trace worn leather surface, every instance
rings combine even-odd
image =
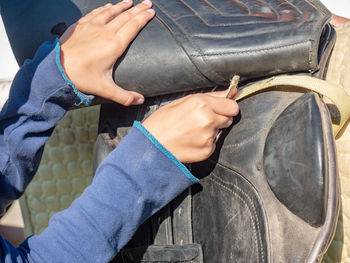
[[[147,96],[157,95],[219,85],[227,85],[234,74],[239,74],[243,80],[287,72],[317,71],[322,63],[320,56],[324,52],[328,37],[323,32],[328,30],[326,24],[330,17],[329,11],[317,0],[296,0],[288,1],[272,0],[260,1],[256,0],[232,1],[198,0],[182,1],[154,0],[153,5],[157,15],[140,33],[128,50],[126,55],[117,62],[114,75],[117,83],[126,89],[138,91]],[[18,0],[7,1],[3,0],[0,3],[2,16],[15,56],[20,64],[27,58],[32,57],[37,47],[45,40],[53,40],[55,36],[51,32],[57,32],[57,25],[64,23],[68,26],[92,9],[107,2],[90,0],[63,0],[52,2],[41,0],[22,1]]]
[[[203,257],[201,247],[199,244],[189,244],[187,245],[154,245],[146,247],[140,247],[131,249],[127,249],[123,250],[113,262],[117,262],[119,261],[127,263],[136,263],[140,262],[151,263],[160,263],[158,262],[167,263],[181,262],[192,263],[203,263]]]
[[[218,164],[208,162],[193,169],[194,173],[201,176],[208,175],[206,178],[202,179],[201,183],[193,187],[193,208],[192,212],[193,230],[193,236],[194,242],[202,244],[205,262],[269,262],[269,241],[268,231],[266,227],[266,220],[263,206],[254,186],[240,174],[229,168]]]
[[[202,245],[204,262],[319,262],[330,242],[334,232],[339,207],[336,165],[334,161],[335,155],[329,114],[324,103],[313,93],[303,95],[297,92],[269,91],[245,99],[239,103],[241,112],[234,125],[224,132],[217,146],[217,150],[208,161],[190,165],[195,176],[202,178],[200,183],[192,187],[191,192],[184,193],[146,222],[126,247],[128,249],[146,244],[158,244],[168,245],[194,243]],[[313,128],[299,132],[300,136],[296,136],[294,129],[285,129],[283,139],[293,138],[297,146],[297,154],[305,157],[304,164],[306,169],[292,169],[287,173],[276,174],[283,186],[294,178],[309,176],[310,178],[294,188],[294,196],[275,193],[269,183],[264,165],[265,149],[276,142],[272,137],[266,140],[279,118],[297,128],[316,120],[321,122]],[[117,144],[127,131],[129,123],[118,119],[113,112],[120,112],[124,118],[142,120],[161,105],[186,94],[175,94],[170,97],[164,96],[148,99],[145,104],[139,107],[127,108],[112,104],[102,106],[99,130],[100,135],[106,136]],[[326,166],[322,169],[315,169],[307,156],[314,142],[328,150],[320,151],[318,157]],[[306,188],[310,191],[314,191],[319,194],[311,200],[304,200],[305,206],[295,195],[307,195]],[[310,114],[295,115],[287,113],[295,107],[309,111]],[[275,160],[277,167],[280,162],[289,163],[291,156],[285,155]],[[187,237],[188,227],[192,228],[192,238]],[[98,144],[95,154],[105,146]],[[177,224],[179,213],[182,221],[187,223]],[[174,237],[180,233],[184,239]],[[310,148],[302,146],[307,141]],[[281,142],[281,138],[277,138],[277,144]],[[307,208],[311,209],[315,214],[310,213]],[[120,259],[115,262],[127,262]],[[314,218],[319,225],[315,226]]]
[[[188,85],[194,85],[198,88],[219,85],[228,85],[234,73],[240,75],[243,80],[285,72],[314,71],[318,70],[318,45],[322,29],[329,17],[329,12],[322,8],[316,9],[314,5],[320,6],[318,2],[298,1],[285,2],[273,1],[166,1],[157,0],[153,1],[158,20],[164,24],[164,28],[156,28],[168,32],[168,38],[173,37],[185,51],[192,63],[207,80],[206,82],[187,81],[187,71],[182,78],[186,82],[184,86],[181,81],[172,82],[172,71],[162,76],[169,81],[158,86],[158,79],[150,81],[147,76],[153,75],[154,67],[152,60],[150,66],[143,62],[151,56],[158,64],[157,68],[167,65],[170,61],[176,72],[188,63],[187,61],[169,60],[164,61],[163,52],[170,54],[175,53],[161,42],[144,47],[143,43],[148,43],[149,37],[155,35],[154,29],[150,26],[146,27],[130,47],[129,52],[138,56],[126,56],[116,69],[115,78],[117,82],[126,87],[130,85],[133,90],[140,91],[147,95],[153,95],[166,94],[169,87],[175,92],[188,89]],[[129,81],[131,76],[135,76],[140,73],[145,78],[133,78],[131,85]],[[197,77],[197,70],[190,73]],[[160,55],[156,52],[163,49]],[[146,86],[147,92],[141,89]],[[152,20],[149,25],[157,22]]]
[[[277,118],[267,136],[264,149],[264,156],[263,161],[265,174],[269,185],[279,201],[285,205],[288,209],[310,224],[316,227],[321,226],[324,222],[326,204],[325,202],[327,198],[325,188],[327,188],[327,147],[324,141],[322,125],[322,118],[316,97],[309,94],[304,96],[287,107],[281,115]]]

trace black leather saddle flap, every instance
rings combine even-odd
[[[319,70],[321,58],[330,39],[322,36],[327,31],[326,24],[330,17],[330,13],[317,1],[281,1],[277,0],[255,1],[248,0],[238,1],[207,0],[203,1],[196,0],[178,1],[154,0],[154,5],[157,15],[139,35],[130,47],[127,54],[116,64],[115,80],[120,85],[150,96],[163,94],[197,88],[228,85],[233,75],[238,74],[243,80],[289,72],[314,72]]]
[[[325,66],[321,58],[325,52],[329,56],[328,44],[332,39],[327,23],[332,14],[317,0],[243,0],[239,1],[223,0],[153,0],[153,7],[156,11],[156,16],[140,33],[130,46],[125,55],[116,64],[114,76],[117,83],[125,89],[137,91],[147,96],[166,94],[200,88],[227,85],[234,74],[240,75],[242,80],[290,72],[314,72]],[[52,3],[44,0],[18,1],[0,1],[2,15],[15,56],[20,64],[27,58],[31,58],[37,48],[44,40],[53,40],[56,34],[62,34],[63,29],[91,10],[110,1],[80,0],[62,0]]]
[[[199,183],[192,186],[155,214],[142,225],[131,240],[119,254],[119,258],[127,252],[134,253],[132,249],[144,246],[160,245],[181,247],[181,244],[201,244],[204,262],[239,262],[244,263],[249,262],[264,263],[268,262],[309,263],[320,262],[334,234],[339,208],[339,186],[335,155],[335,149],[329,112],[323,100],[313,92],[303,94],[297,91],[286,92],[282,89],[258,93],[239,102],[240,113],[234,120],[234,126],[224,130],[216,145],[216,150],[209,160],[191,164],[189,168],[194,176],[201,179]],[[161,96],[147,99],[144,105],[130,109],[116,104],[103,105],[101,109],[100,134],[95,153],[100,162],[125,135],[134,118],[140,121],[169,100],[169,96]]]

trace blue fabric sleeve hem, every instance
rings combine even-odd
[[[56,54],[56,63],[61,74],[63,78],[69,86],[71,86],[74,92],[78,97],[80,100],[80,102],[73,105],[78,106],[84,104],[85,106],[89,106],[91,103],[91,99],[87,98],[84,94],[79,91],[78,90],[75,85],[71,80],[69,80],[64,71],[60,61],[60,45],[58,39],[57,37],[54,44],[55,48]]]
[[[169,151],[152,135],[140,122],[136,121],[135,121],[133,125],[135,127],[139,129],[153,144],[171,160],[185,175],[188,179],[194,183],[198,183],[200,180],[194,176],[192,174],[173,154]]]

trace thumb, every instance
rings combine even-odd
[[[130,91],[125,90],[117,85],[112,81],[108,81],[104,91],[104,98],[109,99],[122,105],[126,106],[135,105],[139,105],[144,103],[144,96],[141,94],[136,92]]]

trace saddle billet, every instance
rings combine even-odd
[[[218,142],[217,150],[208,161],[191,165],[192,172],[202,180],[144,223],[129,243],[116,257],[115,262],[319,262],[333,237],[339,206],[339,188],[337,178],[334,143],[329,112],[323,100],[314,93],[303,94],[297,90],[277,90],[256,94],[239,102],[241,111],[232,128],[226,130]],[[115,147],[128,130],[134,119],[142,120],[159,106],[172,100],[192,92],[202,92],[203,88],[228,85],[231,77],[237,73],[244,81],[281,73],[315,73],[322,79],[334,41],[334,33],[331,26],[327,24],[331,14],[317,1],[233,1],[153,0],[157,17],[148,24],[128,49],[126,56],[116,63],[115,78],[118,84],[127,89],[138,91],[147,96],[168,94],[147,99],[145,105],[127,108],[113,104],[103,105],[101,109],[100,125],[95,157],[97,165]],[[51,32],[59,33],[61,27],[70,24],[82,15],[105,2],[75,0],[50,3],[38,1],[34,4],[22,4],[18,1],[1,1],[1,11],[16,58],[20,63],[31,55],[42,41],[55,38]]]

